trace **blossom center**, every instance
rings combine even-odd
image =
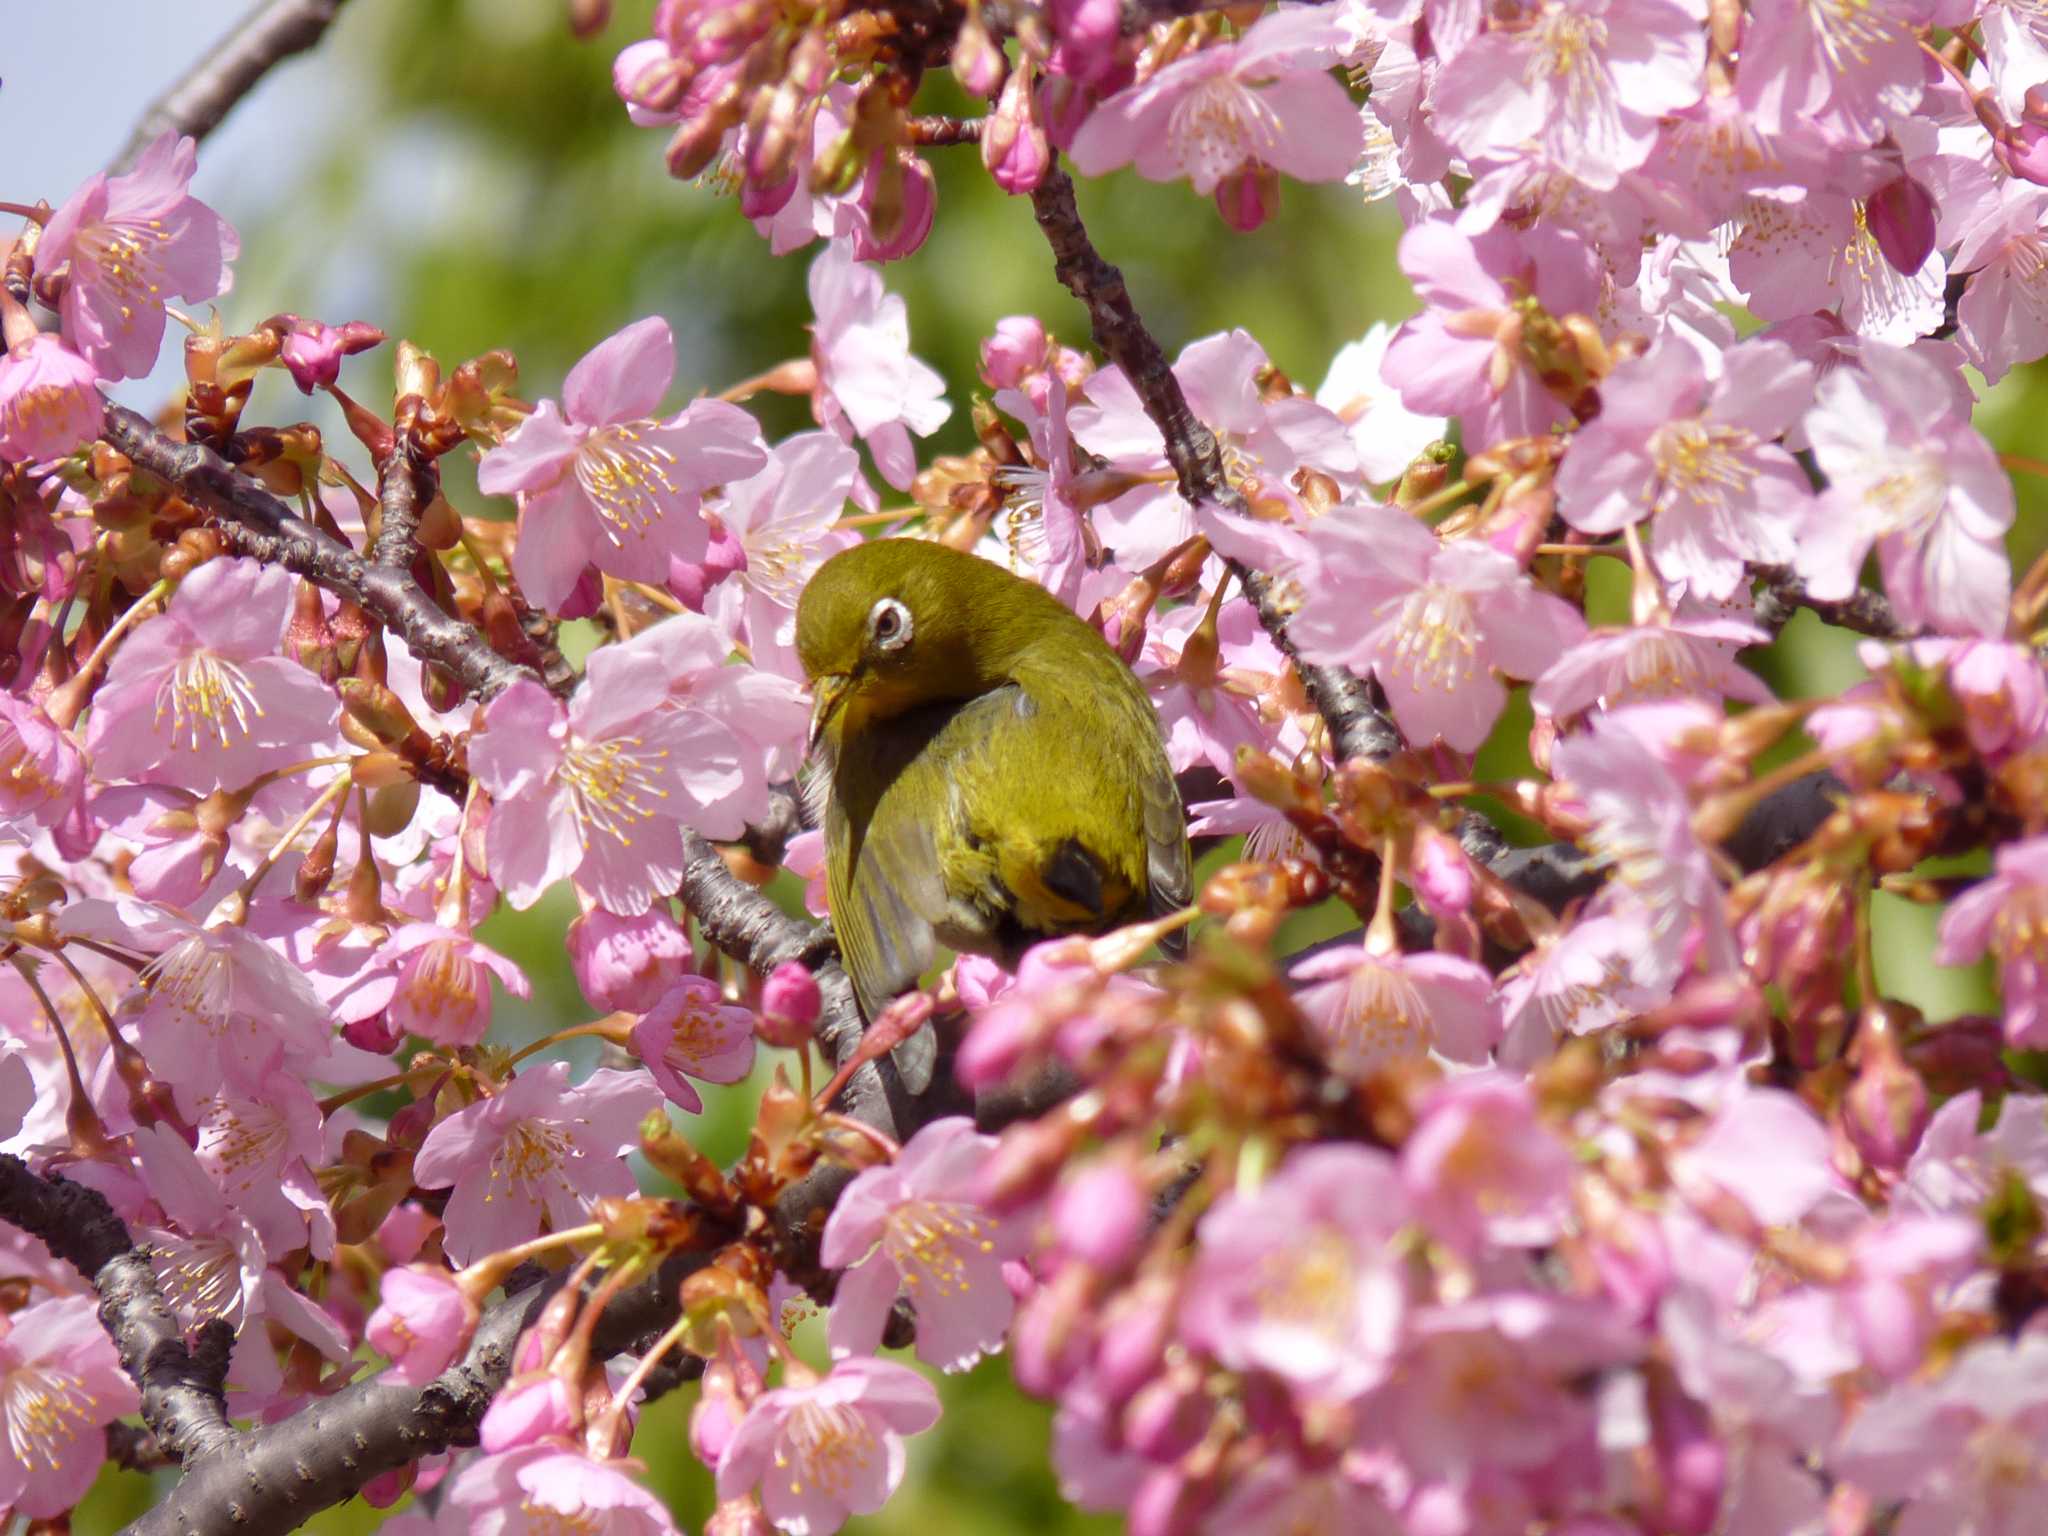
[[[1388,600],[1400,603],[1389,663],[1392,670],[1406,675],[1417,693],[1435,689],[1451,694],[1470,681],[1477,668],[1474,601],[1467,593],[1432,581],[1418,587],[1402,598]]]
[[[40,1469],[54,1472],[62,1465],[65,1454],[92,1425],[96,1400],[76,1373],[50,1366],[21,1366],[0,1379],[0,1412],[4,1417],[8,1442],[25,1470],[32,1474]]]
[[[1882,455],[1881,472],[1869,483],[1864,499],[1879,512],[1885,533],[1923,536],[1940,515],[1947,499],[1948,481],[1940,460],[1932,454],[1920,449],[1894,449]]]
[[[1757,474],[1750,454],[1757,444],[1754,432],[1697,418],[1669,423],[1657,429],[1651,440],[1652,457],[1661,483],[1654,510],[1660,510],[1682,497],[1698,508],[1726,509],[1731,500],[1746,496]]]
[[[881,1447],[864,1415],[848,1404],[800,1403],[789,1415],[783,1437],[786,1453],[779,1445],[775,1461],[779,1469],[791,1470],[790,1493],[800,1496],[804,1491],[801,1479],[806,1476],[840,1502],[872,1464]]]
[[[645,752],[638,737],[620,737],[601,742],[575,744],[566,754],[558,776],[570,792],[580,842],[587,850],[593,830],[611,837],[627,848],[632,844],[632,828],[656,815],[657,802],[669,797],[657,780],[655,765],[668,757],[666,750]]]
[[[74,248],[79,256],[97,272],[102,283],[121,299],[119,307],[122,320],[133,319],[135,301],[158,306],[164,301],[157,250],[169,242],[170,234],[162,220],[154,219],[121,224],[93,223],[79,229]]]
[[[971,1290],[969,1258],[993,1252],[992,1224],[973,1207],[959,1202],[912,1200],[897,1207],[888,1218],[883,1248],[915,1295],[935,1299],[962,1296]]]
[[[2002,905],[1995,920],[1993,945],[2000,958],[2007,963],[2023,959],[2030,960],[2039,965],[2048,965],[2048,887],[2029,885],[2017,889]]]
[[[1600,64],[1607,42],[1607,29],[1600,18],[1561,8],[1548,10],[1536,23],[1532,35],[1536,47],[1527,67],[1527,77],[1532,81],[1545,73],[1562,87],[1566,109],[1576,116],[1596,115],[1607,116],[1605,82]]]
[[[225,953],[200,934],[192,934],[158,956],[142,972],[143,979],[151,984],[151,999],[198,1020],[211,1034],[224,1033],[232,1007],[234,990],[232,968]]]
[[[656,425],[648,420],[602,428],[584,441],[575,458],[576,479],[603,520],[605,535],[615,547],[622,547],[627,537],[644,538],[650,526],[662,517],[683,488],[672,476],[677,460],[668,448],[646,439],[645,429]]]
[[[44,770],[36,754],[31,751],[18,729],[10,725],[0,728],[0,803],[17,807],[58,800],[61,793],[59,787]]]
[[[434,940],[420,947],[404,988],[409,1004],[421,1013],[438,1020],[465,1017],[474,1007],[485,988],[477,965],[456,941]]]
[[[561,1164],[569,1160],[574,1150],[565,1134],[551,1125],[530,1119],[521,1119],[511,1126],[492,1155],[490,1166],[491,1181],[531,1186],[556,1174]]]
[[[192,1324],[219,1317],[239,1329],[246,1299],[239,1254],[227,1240],[216,1236],[184,1236],[161,1232],[153,1235],[150,1245],[161,1287],[170,1306]]]
[[[183,743],[196,753],[209,744],[225,749],[248,732],[251,715],[260,719],[265,714],[246,671],[234,662],[204,651],[182,659],[160,683],[155,700],[155,724],[160,731],[168,718],[170,739],[174,747]]]
[[[1352,970],[1337,1019],[1320,1031],[1332,1068],[1343,1076],[1358,1077],[1390,1061],[1424,1055],[1432,1038],[1428,1010],[1416,985],[1398,970],[1368,958]]]
[[[1239,168],[1247,159],[1258,158],[1279,136],[1276,117],[1256,93],[1230,74],[1217,74],[1186,93],[1174,107],[1168,122],[1168,138],[1197,189],[1208,189]]]
[[[522,1536],[599,1536],[611,1528],[608,1516],[603,1513],[586,1509],[569,1512],[538,1503],[529,1498],[521,1500],[520,1511],[523,1518],[518,1527]]]
[[[1840,72],[1867,65],[1875,50],[1898,39],[1898,26],[1889,16],[1875,8],[1872,0],[1809,0],[1808,12],[1815,35],[1833,71]]]
[[[1341,1234],[1327,1227],[1318,1227],[1304,1241],[1264,1255],[1260,1262],[1257,1281],[1263,1312],[1270,1319],[1301,1328],[1337,1345],[1350,1339],[1358,1278],[1352,1250]]]

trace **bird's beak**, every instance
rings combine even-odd
[[[807,741],[807,756],[815,752],[831,717],[839,706],[852,679],[844,674],[829,674],[815,679],[813,686],[814,701]]]

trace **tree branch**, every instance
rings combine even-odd
[[[424,504],[431,502],[437,490],[438,473],[433,461],[415,452],[409,433],[399,432],[387,461],[378,466],[379,527],[369,555],[373,565],[396,571],[410,571],[420,552],[417,533]]]
[[[1782,629],[1800,607],[1810,609],[1825,622],[1877,638],[1897,639],[1910,637],[1915,631],[1900,619],[1884,594],[1860,587],[1850,598],[1834,603],[1813,598],[1789,567],[1769,566],[1756,568],[1764,584],[1756,597],[1756,613],[1760,621],[1773,632]]]
[[[234,551],[283,568],[356,603],[405,639],[414,654],[443,668],[475,696],[485,701],[530,672],[493,651],[474,627],[440,609],[405,571],[379,566],[297,515],[289,506],[202,445],[176,442],[135,411],[109,403],[103,437],[135,464],[212,513]]]
[[[112,167],[116,171],[129,170],[151,142],[167,131],[203,140],[270,70],[282,60],[315,47],[333,21],[345,0],[268,0],[243,19],[238,26],[152,104],[135,127]]]
[[[1086,306],[1095,343],[1122,370],[1163,439],[1182,497],[1195,507],[1208,503],[1236,516],[1250,513],[1242,495],[1228,480],[1216,437],[1193,413],[1163,351],[1141,321],[1121,273],[1094,248],[1080,217],[1070,176],[1055,166],[1032,193],[1034,215],[1052,250],[1057,277]],[[1230,568],[1237,575],[1268,633],[1294,663],[1311,701],[1330,729],[1334,754],[1341,762],[1357,755],[1377,760],[1400,749],[1399,735],[1373,698],[1371,687],[1342,668],[1305,663],[1289,638],[1276,578],[1231,561]]]
[[[100,1298],[99,1315],[125,1370],[140,1390],[142,1416],[164,1453],[189,1465],[201,1461],[236,1437],[226,1418],[222,1380],[225,1356],[214,1328],[204,1334],[198,1359],[187,1347],[183,1330],[161,1296],[151,1264],[102,1194],[56,1175],[38,1175],[19,1157],[0,1153],[0,1216],[38,1240],[92,1283]]]

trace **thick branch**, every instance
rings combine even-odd
[[[163,1300],[147,1255],[135,1246],[124,1224],[97,1191],[54,1175],[38,1175],[16,1156],[0,1154],[0,1216],[37,1239],[91,1282],[100,1296],[99,1314],[126,1371],[140,1391],[143,1417],[164,1452],[191,1465],[235,1438],[226,1418],[222,1381],[226,1359],[212,1330],[202,1340],[201,1359],[188,1349],[181,1326]]]
[[[335,18],[344,0],[266,0],[154,102],[136,126],[113,166],[116,171],[131,167],[150,143],[166,131],[202,139],[282,60],[315,47]]]
[[[1216,437],[1192,411],[1164,353],[1138,316],[1121,273],[1095,250],[1079,215],[1071,177],[1055,166],[1032,194],[1035,217],[1053,252],[1057,277],[1087,308],[1096,345],[1122,370],[1163,439],[1182,497],[1196,507],[1209,503],[1237,516],[1249,513],[1242,494],[1229,483]],[[1399,736],[1373,699],[1369,686],[1342,668],[1304,663],[1289,639],[1274,577],[1230,562],[1269,634],[1294,661],[1311,701],[1330,728],[1334,753],[1341,761],[1355,756],[1382,759],[1400,748]]]
[[[493,651],[474,627],[438,608],[405,571],[374,565],[363,555],[304,520],[286,504],[202,445],[175,442],[137,412],[109,403],[104,438],[139,467],[211,512],[235,552],[280,566],[354,602],[404,638],[414,654],[441,667],[478,698],[486,700],[529,672]]]
[[[397,571],[409,571],[419,556],[418,530],[422,511],[436,493],[438,476],[433,462],[415,453],[406,434],[400,434],[388,459],[379,466],[379,527],[369,555],[373,565]]]

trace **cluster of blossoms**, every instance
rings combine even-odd
[[[451,368],[401,342],[388,416],[342,391],[341,364],[383,335],[279,312],[239,335],[168,309],[225,293],[236,235],[189,191],[196,146],[173,136],[23,222],[0,283],[0,1123],[6,1175],[87,1185],[134,1236],[194,1345],[232,1339],[220,1381],[234,1418],[284,1423],[382,1358],[385,1384],[419,1390],[462,1359],[504,1287],[553,1274],[469,1453],[416,1460],[365,1485],[401,1532],[675,1529],[629,1459],[641,1403],[697,1375],[688,1442],[718,1489],[717,1531],[825,1533],[886,1503],[941,1402],[930,1377],[1006,1348],[1019,1384],[1058,1403],[1051,1457],[1067,1495],[1148,1535],[1318,1530],[1477,1536],[2022,1530],[2048,1514],[2048,1103],[2032,1053],[2048,1045],[2048,562],[2014,574],[2007,467],[1973,422],[1974,387],[2048,354],[2048,23],[2018,3],[1372,0],[1147,19],[1129,0],[905,9],[666,0],[614,73],[634,121],[670,127],[670,169],[731,184],[777,255],[811,245],[809,354],[676,410],[674,337],[656,316],[601,341],[536,405],[502,353]],[[1097,624],[1151,693],[1198,839],[1243,839],[1201,890],[1192,959],[1144,967],[1148,944],[1194,916],[1034,948],[1014,976],[966,958],[811,1083],[819,980],[799,962],[751,974],[766,952],[728,914],[775,872],[816,876],[818,834],[790,835],[807,719],[793,611],[809,574],[873,523],[1001,560]],[[1238,230],[1269,217],[1283,176],[1393,198],[1420,313],[1348,344],[1304,391],[1243,330],[1193,341],[1163,373],[1106,325],[1097,358],[1011,316],[984,343],[972,451],[919,462],[952,409],[876,264],[915,249],[936,217],[929,155],[974,141],[995,180],[1060,222],[1055,163],[1189,182]],[[0,1229],[0,1511],[57,1521],[81,1499],[138,1396],[82,1278],[17,1223]],[[519,1047],[492,1034],[493,998],[528,984],[479,926],[566,886],[578,907],[565,944],[591,1014]],[[995,1135],[954,1114],[878,1129],[840,1090],[934,1007],[958,1017],[957,1087],[1014,1121]],[[2002,1010],[1932,1021],[1906,1000],[1876,930],[1898,901],[1943,906],[1934,962],[1994,965]],[[1749,664],[1799,607],[1863,631],[1867,680],[1838,699],[1779,699]],[[691,1140],[705,1085],[749,1079],[761,1044],[799,1059],[763,1089],[748,1153],[721,1170]],[[181,440],[105,403],[101,386],[150,371],[172,317],[189,327]],[[356,445],[242,419],[265,369],[332,400]],[[1395,745],[1357,755],[1317,678],[1348,668]],[[911,115],[919,72],[942,63],[989,112],[971,124]],[[762,387],[809,396],[818,428],[771,443],[741,402]],[[443,495],[437,462],[470,450],[504,520]],[[1291,953],[1290,915],[1355,913],[1335,939]],[[654,1276],[664,1309],[654,1335],[616,1321]],[[830,1305],[821,1341],[784,1327],[800,1292]],[[579,1035],[605,1042],[595,1070],[534,1053]],[[557,641],[570,620],[606,641],[572,668]],[[682,1193],[642,1196],[634,1154]]]

